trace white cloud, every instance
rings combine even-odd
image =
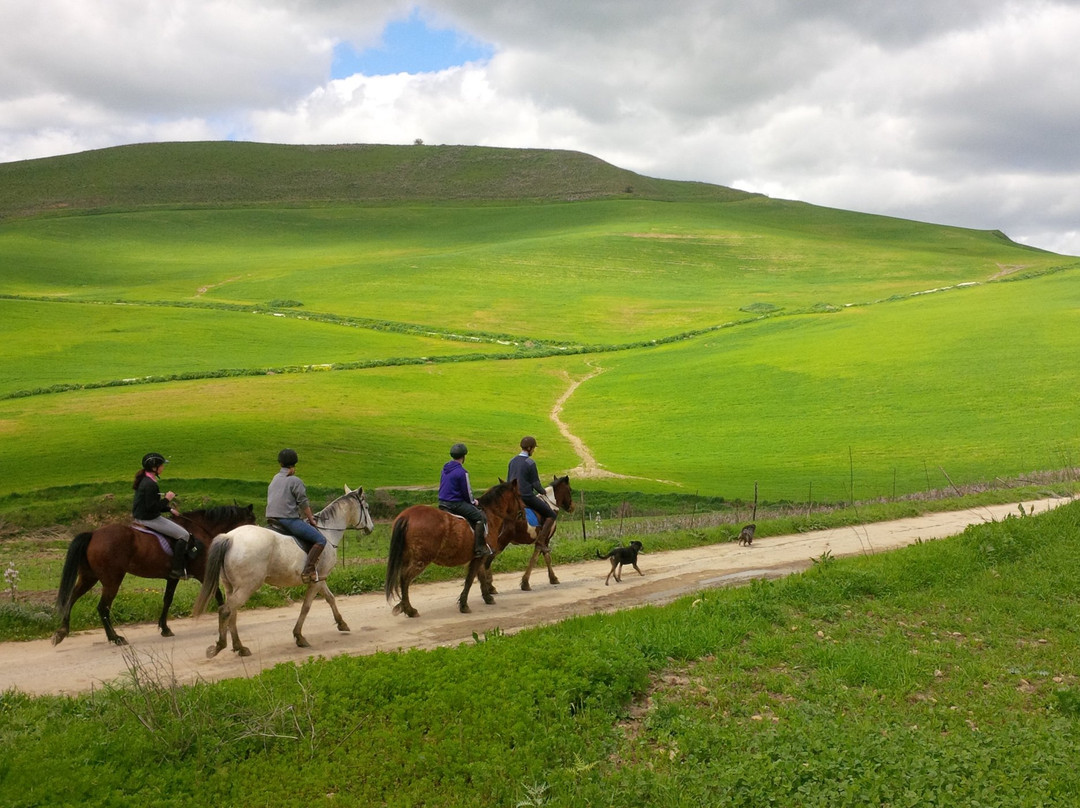
[[[231,137],[274,142],[464,143],[577,149],[654,176],[715,182],[820,204],[1008,232],[1026,242],[1079,254],[1080,105],[1071,86],[1080,70],[1080,9],[1076,0],[914,0],[905,4],[865,0],[738,2],[731,0],[516,0],[430,0],[419,8],[432,27],[452,27],[494,47],[491,60],[426,74],[329,79],[334,45],[347,40],[355,51],[376,44],[386,23],[409,18],[414,6],[406,0],[38,0],[8,0],[0,9],[0,161],[137,141]]]

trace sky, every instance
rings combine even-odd
[[[238,140],[295,144],[414,143],[572,149],[649,176],[708,182],[820,205],[980,229],[997,229],[1025,244],[1080,256],[1080,0],[519,0],[5,0],[0,6],[0,163],[133,143],[184,140]]]

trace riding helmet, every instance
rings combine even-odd
[[[280,451],[278,455],[278,459],[279,465],[283,468],[290,468],[294,466],[298,463],[298,455],[296,451],[290,448],[287,448]]]
[[[521,450],[528,451],[535,449],[537,445],[536,439],[531,436],[526,436],[521,439],[520,444]]]
[[[468,449],[464,443],[455,443],[450,450],[450,456],[455,459],[462,459],[467,455]]]
[[[160,466],[168,462],[168,460],[162,455],[156,452],[146,453],[141,462],[142,467],[145,471],[152,472]]]

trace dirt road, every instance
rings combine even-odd
[[[241,638],[254,654],[243,660],[227,649],[213,659],[206,659],[206,648],[216,640],[216,616],[170,621],[176,637],[161,638],[154,624],[118,626],[137,656],[148,665],[168,672],[181,682],[249,676],[278,663],[339,654],[364,654],[415,647],[424,648],[462,643],[497,628],[507,633],[572,616],[668,602],[695,591],[743,582],[750,579],[777,577],[805,568],[827,551],[834,557],[882,552],[913,543],[956,535],[969,524],[997,520],[1018,512],[1016,503],[848,528],[758,539],[748,548],[731,543],[664,553],[649,553],[647,543],[639,560],[642,576],[625,567],[622,583],[603,584],[609,564],[600,560],[557,568],[561,584],[550,586],[542,569],[532,575],[533,592],[519,590],[520,573],[497,573],[494,580],[499,591],[494,605],[484,605],[475,586],[470,601],[473,612],[464,616],[456,610],[461,581],[433,583],[412,587],[411,600],[421,615],[414,619],[394,615],[381,592],[337,599],[352,632],[338,633],[325,602],[315,602],[303,630],[312,648],[298,649],[290,634],[300,607],[241,611],[238,625]],[[101,629],[74,634],[54,648],[48,640],[0,644],[0,692],[14,688],[30,694],[75,694],[128,674],[123,650],[108,643]],[[1070,500],[1053,499],[1024,504],[1040,513]]]

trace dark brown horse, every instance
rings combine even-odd
[[[547,569],[550,584],[554,585],[560,583],[552,568],[550,543],[555,533],[554,527],[546,543],[542,544],[539,540],[539,528],[520,523],[513,532],[507,535],[505,541],[500,541],[495,550],[496,556],[511,544],[522,545],[535,544],[534,550],[520,584],[520,588],[525,591],[531,591],[529,582],[530,574],[539,555],[543,554]],[[574,510],[573,497],[568,476],[553,478],[552,484],[546,487],[546,497],[555,507],[557,513],[563,511],[570,513]],[[492,594],[497,592],[491,582],[490,568],[495,556],[485,558],[484,571],[480,574],[486,578]]]
[[[472,583],[483,567],[485,558],[474,558],[474,531],[466,520],[431,506],[415,505],[400,512],[393,525],[387,568],[385,590],[388,602],[399,596],[399,601],[393,608],[393,614],[403,613],[412,618],[419,614],[409,601],[409,585],[431,562],[445,567],[468,565],[464,587],[459,599],[459,608],[462,613],[470,612],[467,600]],[[524,505],[518,493],[517,481],[507,483],[501,482],[484,493],[478,501],[487,518],[488,530],[488,544],[494,549],[502,544],[518,527],[518,522],[524,522]],[[486,604],[495,603],[489,589],[490,579],[489,575],[487,581],[481,578],[481,593]]]
[[[109,641],[118,645],[126,645],[126,640],[115,632],[111,619],[111,605],[126,574],[149,578],[168,578],[172,563],[172,555],[163,549],[157,537],[135,529],[130,523],[116,523],[103,526],[92,532],[79,533],[70,543],[62,573],[56,604],[63,621],[51,640],[55,646],[69,634],[70,615],[73,604],[100,580],[103,590],[97,608]],[[215,536],[244,524],[255,524],[254,507],[233,505],[183,512],[174,520],[195,536],[199,546],[195,556],[187,564],[188,575],[202,582],[206,563],[207,549]],[[166,622],[178,581],[169,578],[165,591],[162,611],[158,624],[163,637],[174,636]],[[222,600],[220,591],[217,595],[219,606]]]

